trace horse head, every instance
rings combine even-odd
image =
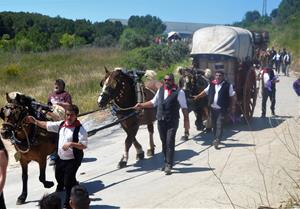
[[[116,104],[125,100],[127,95],[132,94],[132,87],[133,81],[131,77],[120,69],[115,69],[115,70],[111,72],[106,69],[106,73],[104,77],[100,82],[100,87],[102,87],[102,90],[99,97],[98,98],[98,106],[101,108],[107,107],[105,106],[113,100]]]
[[[20,131],[24,132],[22,131],[29,125],[24,122],[25,117],[29,115],[29,110],[28,105],[31,98],[24,95],[18,92],[12,92],[6,94],[7,104],[3,107],[1,108],[0,113],[0,117],[1,117],[3,121],[2,126],[0,130],[1,138],[6,139],[15,140],[15,135]]]

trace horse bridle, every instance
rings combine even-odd
[[[120,82],[116,79],[114,79],[113,83],[109,86],[107,86],[111,89],[116,90],[117,85],[119,84],[121,85],[120,90],[120,92],[115,97],[111,99],[109,103],[115,107],[116,107],[116,111],[123,111],[132,110],[133,108],[134,107],[123,108],[121,107],[117,104],[124,95],[125,91],[125,82],[123,81]],[[107,94],[109,96],[111,95],[109,91],[105,91],[101,93],[103,94]]]
[[[11,130],[12,136],[8,139],[10,140],[12,144],[14,144],[21,153],[27,153],[30,149],[30,143],[28,134],[26,128],[25,130],[25,126],[29,126],[24,121],[27,115],[28,116],[29,115],[28,110],[27,108],[17,104],[13,103],[9,103],[5,105],[5,110],[9,110],[10,111],[9,113],[5,112],[4,111],[4,116],[7,116],[13,112],[13,109],[20,109],[20,112],[17,117],[19,118],[13,118],[17,120],[16,121],[14,124],[10,122],[3,120],[5,121],[1,124],[3,125],[11,127],[10,132]],[[25,151],[18,148],[18,145],[22,144],[23,142],[20,140],[16,138],[15,134],[16,130],[20,130],[24,132],[26,138],[27,144],[27,148]]]

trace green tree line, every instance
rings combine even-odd
[[[299,56],[300,50],[300,0],[282,0],[278,8],[274,9],[269,15],[262,15],[257,11],[247,11],[242,21],[234,23],[233,25],[253,30],[269,31],[271,39],[270,45],[277,47],[287,48],[288,50],[293,52],[294,58]]]
[[[85,19],[75,20],[75,21],[59,17],[52,18],[41,14],[20,12],[0,12],[0,50],[5,51],[38,52],[47,51],[63,47],[66,48],[71,48],[85,45],[89,45],[101,47],[111,47],[120,44],[126,49],[133,49],[131,48],[149,46],[149,45],[154,35],[160,34],[165,30],[165,26],[159,18],[148,15],[146,16],[131,16],[128,22],[128,26],[124,26],[120,21],[111,21],[107,20],[103,22],[97,22],[93,23]],[[136,38],[136,44],[130,47],[123,38],[123,43],[119,43],[119,39],[125,29],[124,37],[130,36],[134,34]]]

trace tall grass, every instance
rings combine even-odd
[[[99,94],[99,82],[104,74],[104,65],[111,69],[120,65],[120,60],[122,60],[123,53],[119,50],[114,48],[107,49],[93,48],[80,48],[82,49],[62,50],[40,53],[31,53],[27,54],[13,53],[0,53],[0,108],[6,103],[6,92],[18,91],[34,98],[40,102],[46,103],[48,95],[52,90],[54,85],[54,81],[58,78],[63,79],[66,83],[66,89],[72,95],[73,103],[78,105],[82,113],[97,108],[97,98]]]

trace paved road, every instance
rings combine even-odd
[[[277,207],[286,199],[297,190],[293,180],[299,181],[299,132],[300,118],[300,103],[291,87],[294,77],[282,77],[277,89],[276,117],[260,118],[261,97],[259,95],[253,119],[249,125],[242,122],[227,126],[225,133],[227,140],[223,142],[220,150],[215,150],[211,145],[211,135],[200,133],[192,125],[191,140],[183,142],[179,140],[184,130],[179,129],[177,135],[174,173],[167,177],[160,170],[162,163],[161,147],[157,131],[155,135],[156,149],[155,156],[139,162],[135,162],[135,151],[132,147],[128,167],[120,170],[115,168],[121,157],[124,141],[124,133],[120,127],[116,126],[101,132],[89,138],[89,147],[86,151],[84,162],[79,170],[78,180],[89,189],[91,200],[91,208],[233,208],[256,208],[260,205],[269,205]],[[37,202],[44,193],[54,192],[55,188],[44,189],[38,181],[38,168],[36,163],[31,163],[29,169],[29,192],[26,204],[19,206],[14,205],[16,200],[21,191],[21,168],[14,164],[9,167],[8,176],[5,191],[5,195],[8,208],[37,208]],[[141,127],[137,137],[146,150],[147,144],[147,133],[145,127]],[[47,178],[55,181],[52,167],[48,167]],[[91,121],[84,124],[89,128],[94,125]],[[270,116],[269,108],[266,116]],[[190,121],[195,121],[193,116]]]

